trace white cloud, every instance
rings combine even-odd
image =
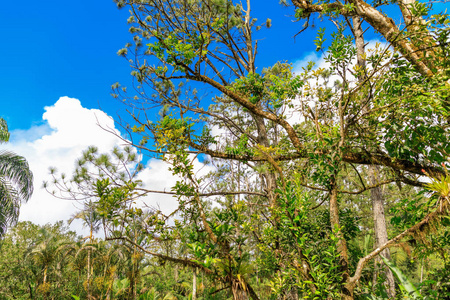
[[[320,55],[316,52],[308,52],[302,59],[298,60],[293,63],[293,73],[297,75],[298,75],[303,72],[303,68],[306,68],[310,61],[314,62],[317,68],[321,67],[325,67],[325,56],[324,54]]]
[[[298,60],[293,63],[293,73],[298,75],[304,72],[304,68],[308,66],[309,62],[315,62],[313,70],[322,69],[330,69],[331,65],[330,63],[326,61],[327,51],[320,54],[317,52],[311,52],[306,54],[303,58]],[[288,122],[292,124],[297,124],[303,122],[305,119],[302,112],[302,105],[313,108],[316,104],[314,98],[308,99],[303,99],[303,104],[299,98],[291,100],[292,107],[286,107],[284,113]],[[341,77],[333,73],[327,80],[327,82],[322,78],[312,80],[309,80],[310,86],[314,89],[321,86],[333,87],[336,81],[342,81]],[[392,50],[386,42],[381,42],[377,40],[371,40],[367,42],[366,48],[366,53],[370,55],[377,48],[378,53],[382,52],[387,48]],[[350,86],[356,85],[357,79],[350,73],[346,71],[346,79],[350,82]],[[350,69],[356,66],[356,56],[351,62],[349,67]],[[371,67],[369,64],[367,67],[370,72]]]
[[[139,174],[138,179],[142,180],[144,185],[143,187],[150,190],[159,191],[171,192],[171,187],[174,186],[177,180],[172,174],[167,163],[161,160],[152,158],[148,161],[144,170]],[[176,198],[168,194],[150,194],[143,199],[146,205],[147,205],[160,210],[165,214],[171,213],[177,206],[177,202]]]
[[[88,146],[95,145],[102,152],[109,152],[116,146],[124,145],[124,141],[117,136],[106,131],[100,127],[107,128],[119,134],[111,117],[99,110],[83,108],[79,100],[67,97],[61,97],[54,105],[46,107],[43,117],[44,124],[35,126],[27,130],[16,130],[11,133],[11,142],[5,145],[7,149],[25,157],[29,163],[34,176],[34,192],[30,200],[21,206],[20,220],[27,220],[39,224],[52,223],[59,220],[67,220],[83,205],[74,201],[62,200],[54,197],[42,188],[43,181],[50,180],[49,167],[56,167],[59,172],[70,176],[75,168],[75,161]],[[140,177],[144,182],[146,188],[154,190],[165,190],[169,191],[176,181],[172,176],[166,163],[155,159],[151,159],[146,163],[146,168]],[[177,201],[169,195],[153,194],[146,198],[146,204],[153,206],[160,206],[164,212],[169,212],[177,207]],[[82,233],[80,221],[70,227]]]
[[[293,63],[293,72],[297,75],[303,72],[303,68],[305,68],[311,61],[315,63],[314,69],[323,68],[327,69],[330,68],[330,63],[326,62],[325,57],[329,54],[326,52],[321,53],[315,52],[310,52],[305,54],[302,58],[298,60]],[[365,42],[367,43],[365,48],[367,53],[376,48],[381,49],[390,48],[388,49],[392,50],[388,43],[377,40],[370,40]],[[352,63],[352,65],[356,65],[356,58]]]
[[[152,158],[147,163],[144,170],[139,174],[138,179],[143,180],[143,188],[154,191],[172,192],[172,188],[176,183],[179,178],[172,175],[172,173],[169,169],[171,164],[161,160]],[[168,215],[176,209],[178,205],[176,197],[172,195],[159,193],[152,193],[142,199],[145,204],[155,209],[160,210],[163,214]],[[193,164],[194,172],[196,177],[199,178],[206,175],[211,171],[217,169],[211,164],[206,165],[198,160],[195,155],[191,154],[189,156]]]

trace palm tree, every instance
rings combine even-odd
[[[52,286],[51,281],[56,282],[62,278],[60,260],[64,259],[64,254],[67,254],[67,249],[71,246],[72,242],[71,240],[63,236],[59,236],[47,228],[44,227],[39,230],[37,239],[29,248],[25,257],[30,260],[39,268],[41,272],[39,277],[41,278],[39,286],[41,287],[40,293],[43,293],[43,298],[48,299],[51,291],[50,288]],[[53,280],[49,279],[53,276]]]
[[[76,219],[81,219],[83,222],[83,227],[89,227],[90,232],[89,236],[85,237],[85,241],[89,241],[84,245],[88,251],[87,262],[87,277],[86,286],[87,296],[89,300],[91,297],[91,282],[92,266],[91,257],[92,253],[93,245],[95,246],[93,234],[101,229],[102,221],[99,214],[95,209],[95,205],[92,201],[84,202],[84,209],[72,216],[73,217],[69,220],[69,224]]]
[[[33,175],[25,158],[8,151],[0,151],[0,238],[5,234],[7,227],[15,224],[18,218],[20,206],[22,202],[26,202],[30,198],[33,191]],[[0,143],[4,143],[8,142],[10,136],[6,122],[3,118],[0,118]]]

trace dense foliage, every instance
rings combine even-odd
[[[130,7],[130,29],[134,42],[118,52],[133,63],[136,91],[129,91],[118,84],[114,84],[114,96],[133,108],[133,124],[123,124],[130,146],[104,155],[91,146],[81,157],[72,178],[52,171],[53,180],[46,187],[60,197],[86,201],[85,209],[76,216],[84,220],[91,233],[84,239],[76,238],[59,224],[45,230],[23,223],[8,235],[3,244],[5,260],[9,266],[25,264],[30,272],[26,280],[17,279],[21,274],[13,273],[4,294],[19,291],[17,297],[95,299],[384,299],[416,298],[441,299],[448,297],[450,225],[449,125],[450,121],[449,17],[445,14],[432,14],[431,4],[405,0],[370,4],[362,1],[297,1],[285,2],[297,20],[328,20],[334,27],[320,30],[314,43],[325,59],[325,66],[317,66],[312,62],[295,75],[289,62],[279,62],[272,66],[259,66],[257,62],[258,44],[253,38],[254,31],[270,27],[271,21],[260,24],[252,17],[250,3],[226,0],[116,0],[118,7]],[[139,204],[151,190],[138,178],[143,169],[137,150],[165,161],[178,180],[170,192],[160,191],[177,197],[178,207],[168,215],[158,209],[146,210]],[[364,36],[367,28],[375,29],[388,45],[367,46]],[[387,14],[392,6],[400,8],[403,24],[397,26]],[[9,263],[7,254],[20,248],[22,259]],[[20,226],[29,226],[40,232],[29,239],[23,237],[31,229],[23,230]],[[200,161],[211,166],[208,175],[198,171]],[[155,107],[160,108],[159,118],[150,118]],[[93,237],[99,228],[106,240]]]

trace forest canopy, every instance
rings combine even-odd
[[[52,180],[44,186],[58,197],[85,201],[83,209],[74,218],[82,219],[90,231],[89,237],[79,238],[61,224],[39,228],[34,224],[21,223],[4,238],[1,264],[14,267],[0,270],[7,280],[0,284],[0,298],[63,299],[249,299],[443,299],[450,296],[449,246],[450,152],[449,134],[450,116],[449,19],[447,14],[436,10],[432,3],[407,0],[368,3],[363,1],[281,1],[291,15],[298,38],[315,23],[320,27],[314,40],[309,41],[323,57],[324,63],[311,62],[295,73],[292,62],[281,60],[270,66],[259,65],[258,54],[266,50],[258,42],[273,20],[259,21],[252,15],[252,6],[264,5],[261,1],[199,0],[115,0],[118,7],[130,9],[129,28],[133,41],[117,52],[131,63],[134,86],[128,88],[118,83],[113,85],[113,96],[129,108],[131,121],[121,123],[128,146],[101,153],[93,145],[82,154],[72,177],[52,171]],[[160,159],[168,164],[177,181],[170,191],[149,191],[138,177],[143,168],[142,154]],[[170,214],[140,205],[149,192],[176,196],[178,207]],[[212,166],[207,174],[198,172],[198,163]],[[381,43],[368,43],[368,34],[376,36]],[[12,253],[18,253],[25,259],[15,260]]]

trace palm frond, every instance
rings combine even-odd
[[[2,118],[0,118],[0,143],[4,143],[9,141],[10,134],[8,128],[6,121]]]
[[[8,226],[15,224],[17,220],[19,215],[20,203],[20,199],[17,190],[12,186],[8,180],[5,180],[6,177],[0,176],[0,237],[4,235]]]
[[[10,182],[11,186],[16,186],[21,201],[26,201],[30,198],[33,191],[33,176],[26,159],[12,152],[6,151],[0,151],[0,176],[1,176]]]

